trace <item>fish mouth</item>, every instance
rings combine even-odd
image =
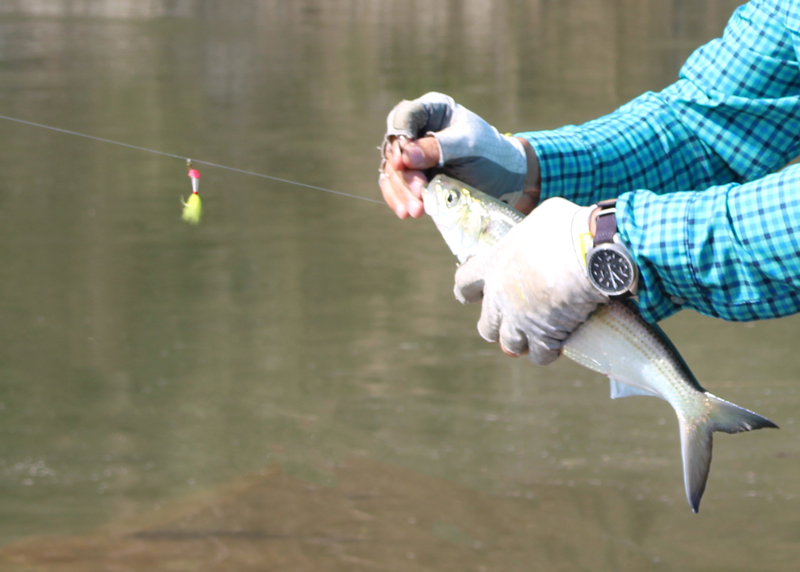
[[[423,205],[425,213],[432,217],[434,217],[439,214],[439,205],[436,196],[435,192],[430,189],[428,185],[422,188],[422,197]]]

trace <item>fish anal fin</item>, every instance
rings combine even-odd
[[[611,399],[616,399],[633,396],[648,396],[662,398],[662,396],[656,393],[620,381],[612,377],[609,377],[610,385],[610,395]]]

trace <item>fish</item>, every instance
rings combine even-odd
[[[672,406],[678,419],[686,496],[692,511],[697,514],[706,485],[711,463],[714,432],[736,433],[764,428],[779,428],[776,424],[764,417],[711,394],[700,385],[675,346],[660,327],[644,320],[635,301],[630,299],[626,301],[613,300],[600,306],[564,341],[561,353],[572,361],[609,377],[611,399],[633,396],[649,396],[661,398]],[[449,247],[460,263],[489,250],[509,231],[524,219],[524,215],[506,204],[470,186],[440,173],[423,190],[422,195],[425,212],[430,216]]]

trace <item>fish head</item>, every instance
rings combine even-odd
[[[431,217],[451,250],[461,263],[478,253],[481,248],[481,237],[486,211],[475,196],[475,190],[454,179],[440,174],[435,176],[423,190],[422,195],[425,212]]]

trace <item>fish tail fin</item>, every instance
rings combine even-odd
[[[717,431],[729,433],[735,433],[765,428],[779,428],[772,421],[755,413],[719,398],[709,393],[703,393],[707,412],[698,419],[679,418],[681,433],[681,442],[686,495],[693,512],[697,513],[702,496],[706,486],[712,456],[713,432]]]

